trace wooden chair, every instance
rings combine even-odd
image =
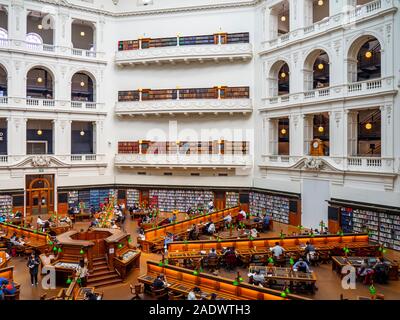
[[[140,295],[144,293],[144,286],[140,284],[135,284],[133,287],[130,283],[130,289],[133,296],[131,300],[139,300],[141,299]]]
[[[176,293],[172,291],[169,291],[168,294],[168,300],[184,300],[185,298],[183,294],[181,293]]]
[[[321,264],[329,264],[331,261],[330,252],[328,251],[320,251],[319,253],[318,251],[319,260]]]
[[[251,261],[251,256],[249,255],[241,255],[240,254],[239,259],[241,262],[243,267],[248,268],[249,265]]]
[[[219,268],[219,260],[217,256],[212,256],[207,258],[207,267],[210,272],[212,272]]]
[[[151,287],[150,296],[151,296],[157,300],[164,300],[168,299],[168,292],[166,288],[158,289],[154,289],[156,288]]]

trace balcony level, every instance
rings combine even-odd
[[[105,61],[105,53],[92,50],[88,50],[70,47],[58,46],[50,44],[39,44],[31,42],[19,40],[11,39],[0,39],[0,51],[6,51],[11,52],[26,53],[43,56],[62,58],[74,59],[99,62],[100,61]]]
[[[182,62],[187,63],[195,61],[201,63],[208,61],[213,61],[217,63],[220,61],[238,61],[236,60],[249,61],[252,57],[252,47],[249,41],[249,33],[218,33],[218,34],[195,36],[180,36],[165,38],[142,39],[123,41],[119,41],[115,59],[115,63],[120,66],[128,66],[166,63],[173,64]]]
[[[0,168],[17,169],[42,168],[43,169],[49,168],[53,169],[58,168],[91,167],[106,167],[107,165],[105,154],[81,154],[59,155],[44,154],[42,155],[0,155]]]
[[[397,90],[394,81],[394,77],[387,77],[385,78],[381,78],[365,81],[356,82],[342,85],[320,88],[308,91],[271,97],[263,99],[264,101],[264,106],[260,108],[261,111],[270,110],[276,108],[301,106],[300,105],[326,102],[340,100],[347,100],[360,98],[364,98],[370,96],[376,96],[388,94],[394,94]]]
[[[338,157],[331,156],[331,157],[324,156],[320,157],[304,156],[274,155],[263,155],[261,164],[258,166],[265,168],[280,168],[290,170],[324,170],[342,172],[346,172],[380,174],[396,174],[395,169],[395,158],[371,157],[356,156]]]
[[[169,115],[180,114],[191,114],[195,113],[200,114],[229,114],[240,113],[244,114],[251,113],[253,108],[249,92],[249,87],[228,87],[220,86],[211,88],[187,88],[165,89],[154,90],[150,89],[142,89],[130,91],[119,91],[118,101],[115,108],[116,114],[120,116],[139,116],[169,114]]]
[[[279,36],[266,41],[262,43],[262,48],[260,54],[264,54],[280,48],[287,45],[291,45],[308,39],[317,37],[334,30],[338,30],[348,28],[353,24],[357,23],[393,12],[397,12],[396,0],[375,0],[362,5],[358,5],[354,7],[348,6],[343,12],[330,16],[328,16],[319,21],[300,29],[292,30]]]
[[[90,102],[78,101],[69,101],[48,99],[28,98],[6,97],[0,97],[0,109],[26,111],[52,112],[71,113],[98,114],[106,115],[106,111],[103,103]]]

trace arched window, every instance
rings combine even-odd
[[[26,42],[31,43],[29,44],[34,44],[39,45],[43,44],[43,40],[41,36],[36,33],[28,33],[25,38]]]
[[[8,77],[7,72],[4,67],[0,65],[0,97],[3,97],[8,95]]]
[[[94,86],[93,81],[91,77],[85,73],[81,72],[78,72],[73,75],[71,83],[71,100],[74,101],[81,101],[94,102]]]
[[[27,98],[50,99],[54,99],[53,84],[53,78],[50,72],[44,68],[40,67],[37,67],[30,69],[27,75]]]
[[[4,40],[8,39],[8,31],[3,28],[0,28],[0,40]]]
[[[330,83],[330,66],[329,57],[324,50],[315,50],[309,54],[305,62],[304,75],[305,91],[327,87],[329,87]]]
[[[289,84],[290,82],[289,67],[287,63],[281,60],[276,62],[275,62],[271,68],[269,76],[269,91],[270,96],[284,95],[289,94],[290,90]]]

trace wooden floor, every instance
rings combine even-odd
[[[320,300],[335,300],[339,299],[341,294],[348,299],[357,299],[357,296],[369,296],[368,287],[358,282],[355,290],[346,290],[342,289],[339,276],[331,270],[331,264],[312,268],[317,276],[317,285],[318,289],[314,295],[307,295],[308,298]],[[37,287],[31,287],[26,258],[16,257],[9,262],[9,266],[14,266],[14,275],[15,281],[21,284],[21,290],[20,299],[31,300],[38,300],[41,295],[45,293],[51,296],[57,293],[59,289],[53,290],[43,290],[40,285]],[[129,284],[137,283],[137,277],[146,273],[146,261],[150,259],[158,261],[161,256],[156,254],[150,254],[142,253],[141,258],[141,268],[132,272],[125,283],[98,289],[104,293],[103,299],[108,300],[127,300],[131,299]],[[376,284],[377,293],[381,293],[385,295],[385,299],[400,300],[400,281],[390,281],[388,285],[382,285]],[[270,232],[263,234],[263,236],[279,236],[280,232],[290,234],[298,228],[276,223],[274,221],[274,230]],[[124,226],[124,230],[132,235],[132,239],[136,239],[138,225],[136,221],[132,221],[128,217]],[[247,270],[239,268],[235,271],[230,272],[220,269],[220,275],[226,277],[234,279],[238,270],[247,282]],[[387,256],[394,260],[400,261],[400,252],[388,250]],[[75,223],[74,229],[78,230],[87,228],[90,223],[84,222]]]

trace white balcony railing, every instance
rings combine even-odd
[[[176,100],[165,100],[143,101],[121,102],[117,102],[115,108],[115,113],[118,115],[135,115],[158,114],[197,113],[251,113],[253,109],[252,100],[244,98],[242,99],[198,99]]]
[[[48,99],[28,98],[6,97],[0,97],[0,106],[5,107],[16,110],[21,109],[25,109],[43,111],[68,112],[91,113],[107,113],[103,110],[104,108],[104,103],[89,102],[79,101],[72,101],[58,100]]]
[[[27,52],[31,52],[39,54],[57,55],[59,56],[78,57],[88,59],[95,59],[93,58],[103,59],[105,55],[103,52],[99,52],[92,50],[87,50],[68,47],[60,46],[49,44],[40,44],[24,41],[12,39],[0,39],[0,50],[5,47],[7,50],[11,50]]]
[[[126,50],[116,52],[115,62],[120,65],[127,65],[149,63],[170,62],[168,63],[182,61],[186,62],[191,61],[201,61],[199,62],[210,60],[219,61],[217,60],[251,59],[253,55],[252,45],[248,43],[236,43],[238,44],[208,45],[177,46],[169,47],[150,48],[143,50]]]
[[[54,168],[56,167],[65,168],[77,166],[107,166],[106,158],[104,154],[83,154],[63,155],[41,154],[36,155],[0,155],[0,167],[11,167],[21,169],[32,168],[30,167]]]
[[[382,78],[365,81],[330,87],[312,90],[310,91],[272,97],[264,99],[264,105],[260,110],[270,109],[275,107],[299,105],[303,103],[320,102],[331,100],[356,97],[359,96],[365,96],[369,94],[377,95],[375,94],[390,92],[396,90],[394,83],[394,77],[385,77],[387,78]]]
[[[329,157],[325,156],[321,157],[301,156],[275,155],[262,155],[263,160],[260,166],[263,167],[290,168],[295,167],[301,162],[311,158],[320,160],[339,171],[346,171],[369,172],[374,173],[378,172],[385,173],[395,173],[394,164],[394,158],[368,157],[357,156],[339,157]]]
[[[185,154],[116,154],[114,162],[116,166],[122,167],[126,166],[131,167],[187,167],[202,167],[221,168],[252,167],[252,159],[251,155],[220,155],[198,154],[187,155]]]
[[[266,52],[280,47],[284,45],[288,45],[294,42],[303,40],[310,37],[314,37],[334,29],[343,28],[347,28],[352,24],[354,24],[364,19],[374,16],[374,15],[385,14],[391,9],[395,11],[397,8],[394,2],[396,0],[376,0],[360,6],[353,7],[349,6],[342,12],[332,16],[327,17],[313,24],[300,29],[293,30],[288,33],[262,43],[262,52]]]

